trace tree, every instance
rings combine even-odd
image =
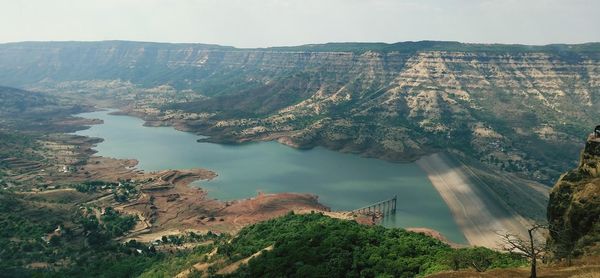
[[[549,244],[551,249],[552,248],[554,259],[565,259],[568,266],[572,266],[572,259],[575,255],[577,242],[574,238],[570,227],[566,227],[562,229],[550,229],[550,239]]]
[[[491,256],[492,254],[489,249],[479,247],[478,247],[471,249],[468,258],[469,261],[471,266],[473,266],[477,272],[484,272],[492,265],[493,259]]]
[[[451,267],[452,270],[457,271],[463,266],[464,262],[464,256],[463,252],[460,252],[463,250],[456,250],[455,252],[451,252],[448,254],[444,254],[445,258],[444,261],[447,265]]]
[[[547,250],[545,243],[540,242],[536,241],[535,236],[536,232],[540,230],[547,230],[547,224],[542,224],[536,223],[527,230],[528,234],[528,239],[524,239],[516,235],[508,233],[500,235],[503,245],[503,249],[512,253],[514,252],[522,254],[529,259],[531,263],[531,267],[530,278],[537,278],[537,258]]]
[[[463,268],[473,267],[477,272],[485,272],[494,262],[496,253],[489,249],[482,247],[475,247],[473,248],[468,248],[452,250],[452,252],[448,253],[442,253],[443,259],[442,261],[447,265],[453,270],[456,271]]]

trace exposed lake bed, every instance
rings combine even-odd
[[[94,125],[89,129],[76,132],[81,135],[105,139],[94,148],[100,156],[139,160],[137,168],[146,171],[156,171],[170,169],[206,168],[219,174],[212,181],[202,181],[195,184],[208,192],[209,197],[224,200],[242,199],[256,196],[258,192],[271,193],[292,192],[317,194],[321,203],[335,210],[351,210],[395,196],[399,199],[395,217],[386,217],[383,225],[397,227],[427,227],[439,231],[453,242],[462,243],[466,241],[446,204],[429,180],[426,173],[415,163],[394,163],[337,152],[318,147],[310,150],[299,150],[274,142],[249,143],[240,145],[224,145],[212,143],[196,142],[200,137],[194,134],[178,131],[170,127],[146,127],[143,120],[131,116],[111,115],[109,111],[100,111],[77,115],[86,118],[95,118],[103,120],[104,124]]]

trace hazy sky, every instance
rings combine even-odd
[[[600,41],[600,1],[596,0],[0,0],[0,42],[39,40],[127,40],[173,42],[197,42],[246,47],[273,46],[345,41],[390,42],[414,40],[449,40],[466,42],[542,44],[553,43],[574,43]]]

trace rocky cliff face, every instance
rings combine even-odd
[[[550,184],[563,172],[574,165],[581,137],[600,115],[600,44],[532,46],[462,44],[449,42],[424,42],[389,44],[331,44],[281,48],[247,49],[195,44],[167,44],[124,42],[21,43],[0,45],[0,84],[45,90],[87,92],[101,84],[125,83],[134,87],[122,89],[124,95],[134,91],[155,92],[167,87],[185,98],[164,97],[160,100],[153,93],[122,97],[128,100],[144,100],[132,104],[133,109],[160,108],[160,113],[147,117],[156,122],[170,123],[212,136],[214,141],[278,140],[299,147],[321,146],[396,161],[413,160],[424,154],[447,149],[453,149],[498,169],[518,173],[526,177]]]
[[[0,83],[19,87],[40,82],[55,82],[81,80],[127,80],[146,87],[168,84],[180,89],[197,89],[208,95],[238,92],[241,88],[236,85],[247,87],[265,85],[279,78],[286,78],[305,75],[315,79],[329,82],[340,81],[347,81],[355,75],[365,72],[389,80],[402,68],[409,53],[376,54],[368,51],[364,53],[318,51],[320,52],[259,49],[238,49],[227,47],[198,44],[169,44],[116,41],[98,42],[17,43],[0,45]]]
[[[600,139],[590,136],[582,153],[579,166],[563,175],[551,192],[548,208],[548,218],[551,232],[549,242],[559,258],[569,258],[586,253],[600,253]]]
[[[323,145],[332,148],[392,160],[411,160],[427,153],[442,149],[457,149],[499,169],[523,174],[530,178],[549,183],[574,164],[574,160],[564,160],[565,156],[575,158],[580,146],[578,140],[589,126],[595,124],[600,106],[600,60],[592,54],[574,61],[549,53],[517,53],[422,51],[401,59],[389,53],[385,54],[366,52],[359,56],[367,62],[347,67],[347,72],[337,72],[344,78],[329,79],[308,75],[271,80],[263,86],[231,95],[221,95],[205,101],[176,105],[171,108],[192,112],[210,111],[218,114],[212,120],[189,123],[193,128],[217,136],[217,140],[237,141],[279,138],[298,146]],[[406,60],[402,66],[387,68],[389,60]]]

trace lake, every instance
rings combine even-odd
[[[108,110],[77,115],[82,117],[102,119],[104,123],[75,133],[79,135],[103,138],[103,142],[96,147],[97,155],[108,157],[137,159],[139,163],[137,168],[146,171],[173,169],[203,168],[215,171],[219,176],[211,181],[201,181],[194,183],[207,191],[210,197],[225,200],[253,197],[259,192],[271,193],[284,192],[312,193],[318,195],[320,202],[336,210],[351,210],[397,196],[397,214],[385,218],[383,225],[390,227],[427,227],[439,231],[452,241],[459,243],[467,242],[453,218],[450,211],[423,171],[414,163],[394,163],[337,152],[318,147],[310,150],[299,150],[274,142],[265,142],[236,145],[224,145],[212,143],[198,143],[199,135],[178,131],[170,127],[144,127],[141,119],[129,116],[110,115]]]

